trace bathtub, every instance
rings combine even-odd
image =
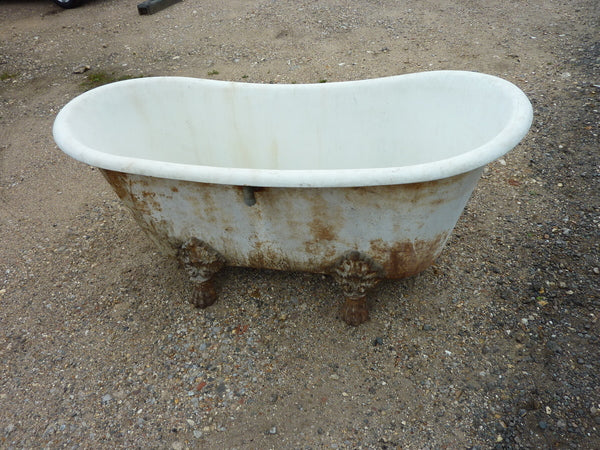
[[[56,143],[69,156],[100,169],[140,226],[164,253],[179,259],[194,284],[190,299],[198,307],[210,306],[217,297],[211,278],[224,265],[331,274],[346,297],[340,312],[342,319],[353,326],[368,320],[368,292],[381,278],[402,278],[417,274],[430,266],[442,251],[486,164],[514,148],[529,130],[533,110],[525,94],[514,85],[497,77],[473,72],[439,71],[339,83],[274,85],[241,83],[177,77],[143,78],[118,82],[93,89],[72,100],[58,113],[53,130]]]

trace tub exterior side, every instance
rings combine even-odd
[[[403,278],[423,271],[438,257],[481,175],[481,168],[467,173],[436,181],[398,185],[328,188],[295,188],[249,187],[202,183],[136,175],[103,169],[104,175],[136,220],[165,254],[176,255],[183,244],[195,238],[219,253],[227,265],[247,267],[329,273],[340,257],[349,252],[357,252],[368,257],[386,278]]]

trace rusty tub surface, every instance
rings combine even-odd
[[[163,252],[179,259],[196,285],[191,299],[199,308],[211,305],[217,296],[210,279],[224,265],[328,273],[339,283],[346,299],[340,314],[347,323],[356,325],[368,319],[366,296],[380,278],[404,278],[418,273],[430,266],[442,250],[478,180],[485,165],[512,149],[526,135],[532,120],[532,107],[524,94],[513,84],[495,77],[472,72],[439,71],[368,80],[310,85],[262,85],[176,77],[155,77],[118,82],[95,89],[75,98],[61,110],[54,124],[54,138],[62,150],[79,160],[98,167],[142,228]]]

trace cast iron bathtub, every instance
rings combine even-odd
[[[381,278],[404,278],[418,273],[430,266],[442,250],[486,164],[510,151],[526,135],[532,120],[532,107],[523,92],[505,80],[474,72],[440,71],[348,82],[302,85],[267,85],[172,77],[141,78],[106,85],[84,93],[70,102],[58,113],[53,132],[59,148],[76,159],[99,168],[136,220],[163,252],[179,259],[196,285],[191,300],[201,308],[213,303],[217,295],[210,279],[224,265],[324,273],[333,275],[346,297],[340,315],[349,324],[357,325],[368,319],[367,292]]]

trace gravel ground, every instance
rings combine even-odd
[[[80,9],[62,10],[47,0],[8,0],[0,8],[0,442],[2,448],[465,448],[600,448],[600,337],[599,182],[600,4],[595,0],[503,0],[488,2],[438,0],[206,1],[185,0],[151,16],[138,16],[134,0],[88,0]],[[495,74],[519,85],[533,101],[535,118],[530,132],[518,148],[488,167],[443,254],[432,268],[410,279],[380,283],[372,299],[371,321],[356,328],[347,326],[337,317],[340,295],[331,279],[320,275],[228,268],[218,275],[220,301],[208,310],[195,310],[187,301],[190,287],[177,263],[158,255],[97,171],[63,155],[52,142],[51,124],[62,105],[91,85],[130,76],[179,75],[265,83],[336,81],[374,77],[434,69],[465,69]]]

